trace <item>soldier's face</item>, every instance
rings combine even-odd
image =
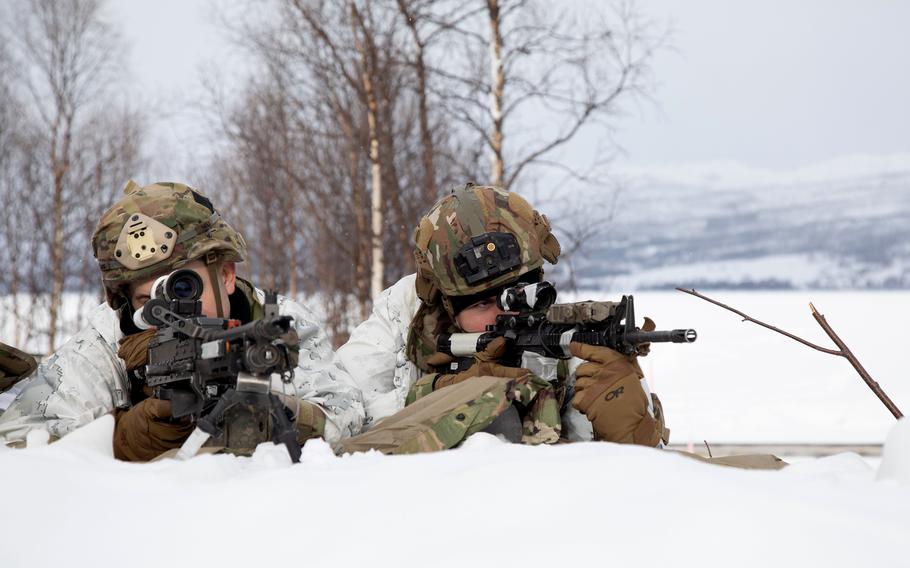
[[[217,317],[217,307],[215,299],[216,288],[212,282],[209,271],[203,261],[195,261],[182,267],[194,271],[202,278],[204,289],[202,297],[202,316]],[[230,317],[230,306],[228,296],[235,291],[236,281],[236,267],[234,262],[224,262],[217,270],[217,274],[222,284],[220,288],[224,310],[224,317]],[[154,278],[135,284],[130,289],[130,301],[135,311],[139,309],[150,299],[151,287],[157,278]]]
[[[455,316],[456,322],[461,330],[468,333],[482,332],[486,330],[486,326],[495,324],[497,315],[505,313],[497,304],[495,296],[476,303],[463,310]]]

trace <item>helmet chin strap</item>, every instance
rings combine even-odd
[[[222,299],[222,283],[220,278],[219,269],[221,265],[218,256],[210,253],[206,258],[206,264],[209,277],[215,288],[214,292],[216,309],[216,317],[224,319],[225,315],[224,307]]]

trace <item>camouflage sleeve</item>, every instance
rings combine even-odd
[[[7,444],[24,441],[28,432],[33,429],[44,428],[53,436],[59,438],[113,410],[116,400],[122,400],[125,394],[121,385],[125,384],[125,370],[108,342],[103,339],[94,328],[89,327],[82,330],[42,363],[7,410],[0,417],[0,441]]]
[[[342,439],[359,433],[363,423],[364,415],[362,394],[349,373],[335,365],[335,355],[328,337],[310,310],[295,301],[283,297],[278,299],[280,314],[293,316],[300,343],[298,363],[294,376],[293,382],[297,397],[301,400],[315,404],[326,416],[324,436],[328,442],[335,443]]]
[[[415,275],[408,275],[381,293],[374,301],[373,309],[369,318],[354,329],[348,341],[339,348],[337,356],[338,365],[349,372],[363,393],[367,427],[380,419],[396,413],[404,407],[409,388],[418,377],[417,367],[408,360],[406,353],[406,342],[410,322],[419,305],[415,290]]]
[[[433,392],[435,380],[440,375],[437,373],[432,373],[421,376],[410,388],[405,404],[409,405],[413,403],[417,400]]]

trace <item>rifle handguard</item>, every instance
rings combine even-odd
[[[548,357],[563,359],[572,358],[568,346],[573,342],[610,348],[626,355],[637,355],[639,345],[653,343],[692,343],[698,338],[695,329],[647,331],[635,327],[634,302],[632,296],[623,296],[620,302],[580,302],[565,304],[552,304],[556,291],[546,282],[544,302],[537,306],[537,287],[528,292],[529,285],[505,290],[501,295],[520,305],[517,313],[504,313],[497,316],[495,325],[489,326],[485,332],[444,334],[437,337],[437,351],[456,357],[467,357],[484,350],[490,342],[499,337],[505,338],[508,351],[502,362],[514,366],[520,359],[522,352],[529,351]],[[528,297],[535,299],[532,303],[527,302]],[[505,304],[500,299],[500,308]]]

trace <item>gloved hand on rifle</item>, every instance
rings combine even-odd
[[[128,409],[118,409],[114,411],[115,423],[113,446],[114,454],[117,459],[129,461],[150,461],[168,450],[179,448],[193,430],[194,426],[189,417],[173,419],[170,401],[153,398],[148,398]],[[154,334],[155,330],[147,330],[142,332],[126,336],[120,342],[118,356],[124,361],[127,371],[131,371],[148,363],[148,345]],[[149,388],[145,395],[152,395]]]
[[[171,414],[171,402],[154,398],[147,398],[128,410],[115,410],[115,427],[113,444],[114,454],[117,459],[128,461],[150,461],[168,450],[179,448],[195,427],[188,416],[176,420]]]
[[[571,402],[572,406],[584,414],[592,423],[595,439],[623,443],[631,443],[656,447],[661,441],[668,442],[669,430],[665,428],[661,404],[656,395],[649,395],[642,384],[643,372],[634,357],[624,355],[612,349],[573,342],[569,345],[572,355],[586,361],[576,368],[575,394]],[[646,327],[653,329],[654,323],[648,320],[643,330],[650,331]],[[639,353],[643,352],[639,345]]]
[[[445,374],[441,373],[424,375],[413,385],[408,395],[406,405],[436,390],[459,383],[474,377],[485,376],[491,376],[509,379],[525,379],[531,374],[528,369],[509,367],[498,364],[498,360],[504,355],[506,348],[505,339],[500,337],[495,339],[488,344],[485,350],[476,354],[474,364],[467,369],[458,373]],[[438,352],[427,358],[427,363],[434,367],[441,367],[455,361],[453,356]]]

